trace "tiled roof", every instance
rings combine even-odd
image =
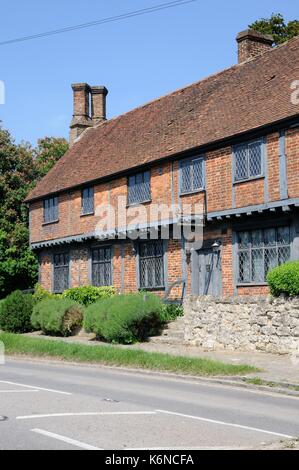
[[[299,36],[253,60],[232,67],[108,121],[94,128],[88,129],[74,145],[28,195],[27,201],[117,174],[136,167],[156,161],[187,150],[199,147],[277,122],[299,114],[299,106],[291,103],[291,83],[299,78]]]

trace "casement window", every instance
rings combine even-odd
[[[112,285],[112,268],[111,270],[112,262],[112,252],[111,247],[103,247],[97,248],[92,249],[92,260],[91,258],[92,266],[92,285],[97,287],[104,286],[108,286]]]
[[[148,289],[159,288],[164,288],[164,259],[163,240],[155,240],[153,241],[140,242],[139,247],[139,262],[140,288]]]
[[[69,288],[69,253],[58,253],[53,255],[53,293],[61,293],[65,290]]]
[[[204,172],[204,157],[191,159],[185,160],[180,161],[180,193],[182,194],[186,193],[190,193],[198,191],[204,188],[204,181],[205,177]]]
[[[81,201],[81,215],[86,215],[95,213],[94,212],[94,188],[92,187],[87,187],[82,190]]]
[[[238,182],[253,179],[258,177],[263,176],[263,161],[262,140],[258,140],[244,144],[235,146],[234,151],[234,182]]]
[[[258,230],[244,231],[237,233],[238,251],[238,283],[243,284],[261,284],[266,283],[266,278],[269,271],[273,268],[290,260],[291,252],[291,244],[290,227],[284,225],[283,227],[262,229]]]
[[[150,170],[146,171],[129,176],[128,181],[128,204],[132,204],[145,202],[151,200],[150,176]]]
[[[58,197],[53,197],[44,200],[44,223],[47,223],[54,222],[58,221]]]

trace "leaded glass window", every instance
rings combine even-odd
[[[53,291],[56,293],[61,293],[65,290],[69,288],[69,253],[56,253],[53,257]]]
[[[151,200],[150,176],[150,170],[139,173],[133,175],[128,178],[128,204],[133,204],[145,202]]]
[[[254,284],[265,283],[268,272],[275,267],[284,263],[290,260],[291,252],[291,246],[290,227],[285,226],[281,227],[238,232],[237,236],[238,240],[238,283]]]
[[[82,203],[81,214],[83,215],[92,214],[94,211],[94,188],[92,187],[87,187],[89,188],[84,188],[82,191]]]
[[[163,240],[154,240],[140,243],[139,247],[140,267],[140,287],[145,289],[156,288],[164,288],[164,274],[163,251]]]
[[[194,158],[196,159],[182,160],[180,163],[180,193],[188,193],[197,191],[204,188],[204,158]]]
[[[110,286],[112,283],[112,275],[111,270],[112,258],[111,247],[101,247],[92,249],[92,285],[97,287],[104,286]]]
[[[44,223],[56,222],[58,219],[58,197],[50,197],[52,198],[45,199],[43,204],[44,208]]]
[[[234,150],[234,155],[235,161],[234,165],[235,169],[234,174],[234,181],[237,182],[254,178],[260,176],[262,176],[263,172],[262,151],[262,140],[252,142],[236,146]]]

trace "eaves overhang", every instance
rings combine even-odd
[[[223,211],[209,212],[207,215],[207,222],[214,222],[239,218],[243,216],[248,216],[246,217],[255,216],[260,214],[273,213],[277,213],[281,212],[286,213],[299,206],[299,198],[292,198],[290,199],[280,200],[262,204],[224,210]]]

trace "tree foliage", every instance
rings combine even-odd
[[[29,247],[28,208],[23,202],[28,192],[46,173],[67,150],[67,143],[64,139],[46,138],[40,140],[36,148],[27,143],[16,144],[8,131],[0,128],[0,299],[15,290],[31,288],[37,280],[37,271],[38,267],[36,257]]]
[[[273,36],[275,44],[276,45],[280,44],[298,35],[299,35],[299,20],[294,20],[286,22],[283,16],[279,13],[273,13],[270,18],[263,18],[253,23],[248,27],[264,34],[269,34]]]
[[[33,151],[33,155],[35,162],[35,166],[38,174],[38,178],[41,178],[46,175],[55,164],[68,149],[68,142],[63,138],[44,137],[46,138],[39,139],[37,143],[37,147]]]

